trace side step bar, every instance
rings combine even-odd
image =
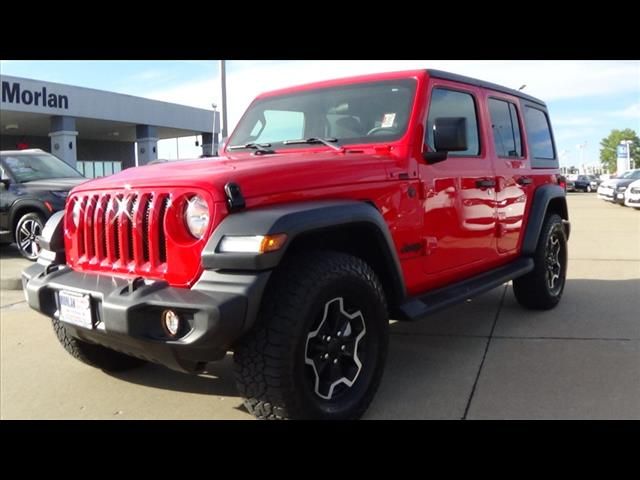
[[[441,309],[479,295],[499,286],[508,281],[524,275],[533,270],[534,262],[532,258],[524,257],[509,264],[481,274],[471,278],[430,292],[421,296],[411,298],[398,307],[403,317],[399,320],[420,320]]]

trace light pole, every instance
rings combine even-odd
[[[213,114],[213,119],[212,142],[212,150],[211,154],[215,157],[218,156],[219,137],[218,136],[217,119],[218,118],[217,111],[217,104],[212,102]]]
[[[221,87],[222,99],[222,135],[224,141],[227,135],[227,106],[226,83],[226,67],[225,60],[220,60]]]
[[[584,163],[584,149],[587,145],[587,141],[586,141],[576,146],[580,151],[580,168],[582,172],[583,173],[587,173],[585,172]]]

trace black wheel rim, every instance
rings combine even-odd
[[[42,231],[42,225],[38,220],[30,218],[23,222],[21,224],[17,232],[17,243],[19,248],[27,258],[32,259],[37,258],[40,250],[39,246],[37,242],[37,237],[41,235]]]
[[[548,291],[554,296],[559,294],[562,288],[564,279],[563,262],[564,257],[563,250],[563,245],[561,233],[556,229],[548,236],[545,255],[545,274]]]
[[[321,316],[307,336],[305,347],[306,378],[314,394],[321,399],[331,401],[337,399],[352,388],[361,374],[364,365],[366,349],[366,344],[363,340],[367,333],[365,320],[361,310],[356,308],[342,297],[336,297],[326,302]]]

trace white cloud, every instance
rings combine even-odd
[[[633,104],[622,110],[616,111],[609,114],[610,116],[630,118],[634,118],[640,122],[640,102]]]
[[[640,61],[460,61],[428,60],[376,61],[320,61],[228,61],[227,70],[228,120],[232,129],[252,99],[259,93],[298,84],[369,73],[420,68],[436,68],[474,77],[493,82],[513,88],[526,84],[525,92],[548,101],[573,98],[609,95],[613,92],[620,94],[640,91]],[[220,78],[212,77],[191,81],[171,88],[151,91],[143,95],[150,98],[210,109],[213,102],[220,104]],[[578,122],[587,120],[572,120]]]
[[[593,117],[580,117],[564,118],[560,118],[554,117],[552,121],[554,127],[581,127],[594,125],[599,122]]]

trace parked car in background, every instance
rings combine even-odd
[[[593,177],[590,183],[592,191],[597,191],[597,189],[600,185],[605,179],[598,175],[594,175],[591,177]]]
[[[576,175],[578,176],[573,176],[567,180],[567,191],[574,191],[591,192],[597,189],[597,180],[595,176],[591,175]],[[592,183],[596,183],[596,187],[594,188],[592,187]]]
[[[640,180],[640,169],[633,170],[629,170],[614,178],[602,183],[598,189],[598,198],[602,199],[623,205],[625,204],[625,192],[630,184],[636,180]]]
[[[640,210],[640,179],[630,183],[625,192],[625,196],[624,205],[635,208],[636,210]]]
[[[88,180],[76,170],[60,159],[42,150],[33,149],[16,151],[0,151],[0,172],[2,180],[0,186],[0,243],[7,244],[15,241],[21,255],[30,260],[37,260],[39,249],[37,238],[41,233],[46,220],[54,213],[64,209],[66,197],[72,188]]]

